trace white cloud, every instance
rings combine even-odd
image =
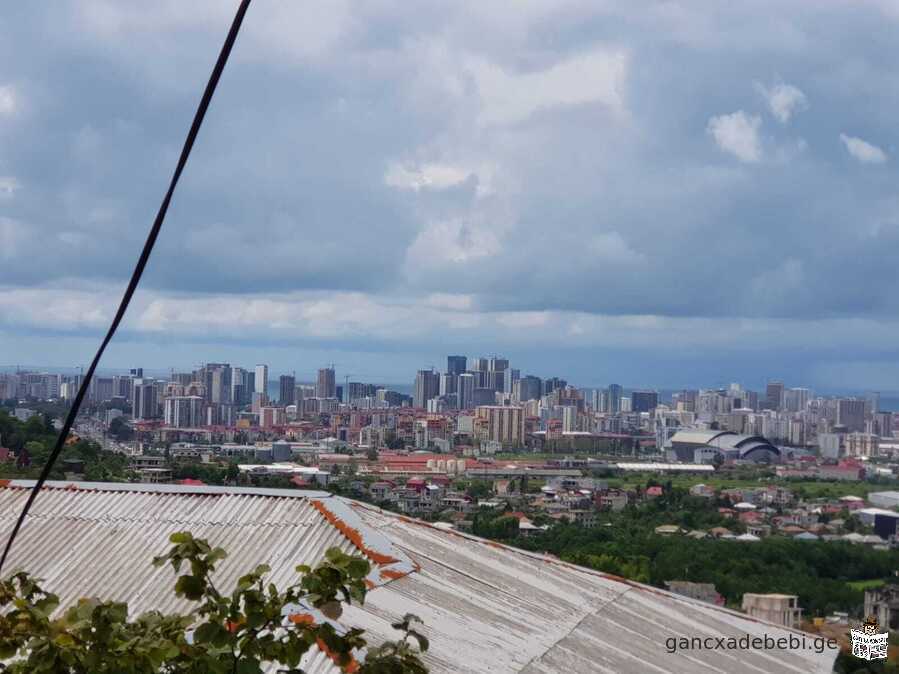
[[[478,87],[482,108],[478,119],[485,124],[507,124],[523,121],[538,110],[559,106],[601,102],[616,112],[624,112],[623,92],[628,70],[628,58],[623,50],[598,50],[560,62],[544,70],[520,74],[507,72],[497,65],[483,60],[471,60],[468,67]]]
[[[485,227],[474,225],[460,219],[433,223],[420,232],[416,239],[407,250],[406,259],[407,266],[420,271],[426,270],[436,265],[457,264],[480,258],[490,257],[500,252],[501,244],[498,234]]]
[[[15,192],[20,188],[20,185],[14,177],[10,176],[0,176],[0,200],[12,197]]]
[[[434,293],[425,298],[425,303],[430,307],[442,309],[449,309],[459,311],[467,311],[472,309],[474,304],[474,296],[465,294]]]
[[[613,231],[598,234],[589,241],[589,247],[591,252],[604,262],[612,262],[620,264],[629,264],[644,261],[646,257],[629,246],[620,233]]]
[[[840,138],[850,155],[857,160],[864,163],[875,163],[880,164],[887,161],[887,155],[882,149],[862,139],[841,133]]]
[[[778,83],[769,88],[760,83],[755,83],[755,87],[764,98],[771,112],[780,123],[786,124],[795,113],[807,109],[808,103],[806,95],[798,88],[790,84]]]
[[[385,184],[391,187],[402,189],[420,190],[426,188],[443,189],[457,185],[465,181],[472,174],[465,169],[449,165],[435,164],[426,164],[418,166],[394,162],[390,164],[384,177]]]
[[[17,221],[4,217],[0,217],[0,259],[13,259],[17,254],[19,245],[27,239],[27,232],[23,225]]]
[[[14,89],[11,85],[0,86],[0,115],[11,115],[16,112],[18,105],[18,101],[16,93]]]
[[[720,149],[733,155],[741,161],[751,163],[760,161],[762,154],[761,142],[759,134],[761,119],[757,116],[750,116],[741,110],[730,114],[711,117],[708,123],[707,131],[714,139]]]
[[[40,288],[13,288],[0,291],[0,324],[69,330],[104,327],[111,318],[109,293],[90,291]],[[3,242],[3,221],[0,219],[0,242]]]

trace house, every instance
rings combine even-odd
[[[767,524],[747,524],[747,533],[751,534],[758,537],[765,537],[771,535],[771,526]]]
[[[874,615],[881,627],[893,632],[899,631],[899,584],[887,584],[882,587],[866,590],[864,597],[864,616]]]
[[[846,508],[851,511],[857,510],[865,507],[865,500],[859,497],[852,495],[847,495],[839,498],[839,502],[841,506]]]
[[[682,532],[682,530],[679,526],[671,524],[672,525],[661,525],[655,528],[654,530],[656,534],[664,536],[668,536],[678,534]]]
[[[372,483],[369,487],[369,492],[371,496],[376,502],[387,501],[395,486],[394,483],[387,481],[379,481]]]
[[[420,629],[431,643],[422,659],[432,674],[506,672],[594,671],[598,661],[610,672],[661,671],[677,674],[699,671],[726,671],[730,674],[830,671],[834,663],[834,652],[815,653],[813,649],[745,650],[738,655],[713,649],[667,651],[661,646],[672,633],[708,640],[766,634],[776,640],[792,633],[715,605],[563,562],[550,556],[528,552],[442,528],[325,492],[232,487],[48,482],[36,501],[8,558],[9,569],[26,568],[69,607],[82,595],[127,602],[132,616],[154,609],[168,613],[185,607],[174,595],[172,570],[152,567],[151,558],[168,550],[170,534],[185,529],[230,553],[212,576],[218,588],[232,588],[240,576],[264,562],[272,567],[266,579],[282,589],[296,580],[296,565],[318,566],[331,546],[369,557],[373,566],[364,605],[346,606],[337,622],[339,628],[362,627],[373,646],[399,637],[391,625],[409,612],[424,619]],[[35,482],[13,480],[0,485],[0,513],[19,513]],[[338,674],[323,652],[314,649],[299,665],[306,672]],[[0,517],[0,537],[8,537],[15,519]],[[515,629],[500,629],[496,616],[514,619]]]
[[[656,498],[662,496],[664,492],[662,486],[650,486],[645,490],[644,494],[646,498]]]
[[[775,594],[763,594],[745,593],[742,599],[742,611],[753,617],[790,628],[798,628],[801,619],[802,609],[798,607],[798,599],[797,595]]]
[[[690,487],[689,491],[690,495],[700,497],[709,498],[713,498],[715,495],[715,490],[713,487],[703,484],[698,484]]]
[[[614,512],[623,510],[629,504],[629,494],[627,491],[618,489],[609,489],[597,493],[595,500],[596,506],[602,510],[610,510]]]
[[[722,606],[726,603],[724,597],[718,593],[713,583],[702,583],[679,580],[674,580],[665,582],[666,589],[676,594],[712,604]]]

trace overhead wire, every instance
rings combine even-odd
[[[6,542],[0,561],[1,572],[18,534],[36,498],[49,476],[63,448],[74,423],[95,371],[106,348],[116,333],[142,277],[159,234],[177,185],[188,159],[242,24],[251,0],[241,0],[227,35],[198,106],[167,191],[164,197],[112,322],[81,383],[52,451],[44,465],[41,472],[26,501]]]

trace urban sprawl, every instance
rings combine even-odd
[[[660,586],[785,625],[842,639],[849,619],[874,614],[885,627],[899,630],[899,586],[890,582],[898,563],[899,444],[893,413],[881,410],[879,394],[829,398],[773,380],[759,392],[732,383],[727,389],[684,390],[666,394],[620,386],[580,389],[561,379],[523,375],[504,358],[448,356],[445,371],[418,370],[410,395],[375,383],[338,379],[334,366],[319,369],[315,382],[301,382],[288,373],[272,379],[268,366],[242,367],[217,362],[161,378],[145,376],[143,369],[94,378],[57,476],[69,480],[238,485],[328,490],[454,529],[559,556],[564,560]],[[40,442],[56,427],[82,382],[81,375],[20,371],[0,374],[0,469],[5,478],[32,478],[48,448]],[[729,573],[725,564],[691,565],[683,556],[784,558],[784,573],[765,572],[764,563]],[[833,569],[822,570],[821,554],[834,556]]]

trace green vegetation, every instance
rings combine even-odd
[[[751,477],[721,477],[714,475],[678,475],[664,478],[675,487],[686,489],[696,484],[704,484],[719,489],[757,488],[774,485],[790,489],[799,497],[808,499],[827,498],[837,498],[848,495],[858,496],[864,498],[872,491],[881,491],[899,486],[898,481],[878,482],[852,482],[832,480],[818,480],[785,478],[776,478],[770,475]],[[645,484],[647,480],[656,476],[646,473],[635,473],[620,477],[603,478],[611,488],[635,489]]]
[[[848,581],[847,585],[853,589],[862,591],[883,586],[887,582],[883,579],[869,579],[871,580]]]
[[[0,434],[3,444],[15,452],[18,459],[14,462],[0,463],[0,477],[7,478],[33,479],[37,478],[55,443],[58,433],[47,416],[38,413],[23,423],[4,410],[0,410]],[[128,459],[122,455],[105,451],[95,442],[78,440],[66,446],[50,475],[51,479],[61,480],[65,478],[65,461],[83,462],[85,479],[95,481],[123,481],[129,478]]]
[[[227,553],[186,532],[172,534],[170,552],[152,561],[157,567],[169,562],[177,575],[186,564],[187,572],[178,576],[174,589],[175,596],[195,603],[193,609],[184,614],[166,614],[153,610],[129,621],[127,603],[82,599],[55,618],[59,598],[41,588],[25,571],[0,582],[0,659],[7,661],[3,669],[11,674],[51,673],[56,674],[149,674],[168,673],[261,674],[265,662],[289,667],[280,671],[299,673],[300,658],[317,643],[343,671],[364,674],[419,674],[428,672],[418,656],[429,648],[427,639],[413,628],[418,619],[410,615],[392,626],[403,633],[400,640],[369,649],[364,663],[355,662],[352,651],[366,647],[363,631],[355,628],[339,634],[329,621],[341,616],[343,603],[364,603],[369,562],[363,558],[350,556],[335,548],[328,549],[323,563],[316,568],[297,566],[298,581],[282,591],[264,580],[270,568],[262,564],[240,578],[231,594],[221,594],[209,579],[217,564]],[[304,601],[313,606],[327,619],[297,613],[285,620],[285,609]]]
[[[133,439],[134,435],[134,432],[130,425],[127,423],[123,417],[116,417],[110,422],[108,430],[110,435],[120,442],[125,442]]]
[[[730,606],[738,607],[744,593],[779,593],[796,594],[807,615],[816,616],[839,610],[862,611],[864,584],[871,586],[888,578],[899,565],[899,550],[881,551],[837,541],[802,541],[776,536],[752,543],[708,538],[695,539],[679,535],[667,537],[655,534],[654,528],[663,524],[674,524],[686,530],[707,530],[720,525],[738,534],[745,528],[736,520],[724,518],[708,500],[690,496],[686,490],[667,485],[664,495],[637,506],[630,506],[620,513],[604,513],[598,526],[591,529],[568,523],[557,523],[544,532],[521,538],[504,520],[513,519],[502,513],[481,511],[476,517],[474,533],[496,539],[526,549],[554,554],[566,561],[662,587],[665,581],[680,580],[712,583]]]

